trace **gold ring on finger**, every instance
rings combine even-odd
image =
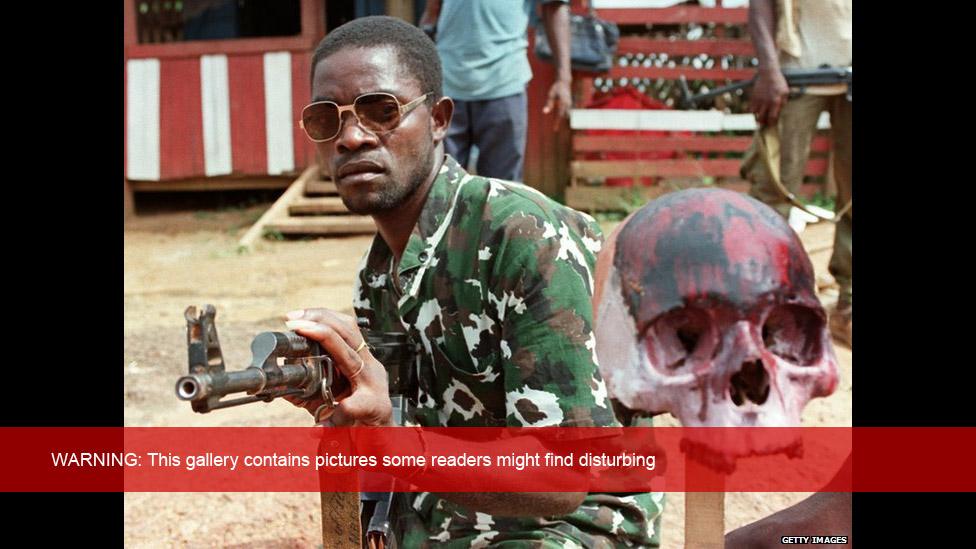
[[[356,377],[360,374],[363,369],[365,365],[365,361],[361,359],[360,365],[358,369],[354,373],[349,376],[349,379],[352,379]]]

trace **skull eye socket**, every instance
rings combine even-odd
[[[812,308],[799,305],[779,305],[769,313],[763,325],[762,332],[763,342],[766,349],[788,362],[805,366],[815,365],[822,357],[822,334],[825,327],[823,317]]]
[[[655,320],[648,329],[644,339],[649,358],[656,368],[667,374],[683,373],[689,358],[697,354],[713,354],[707,347],[714,347],[714,337],[710,337],[712,323],[707,313],[699,309],[691,308],[684,308],[667,313]]]

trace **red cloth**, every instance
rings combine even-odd
[[[614,88],[608,92],[595,94],[586,108],[599,109],[649,110],[670,109],[667,105],[642,93],[630,86]],[[587,153],[583,158],[587,160],[621,160],[644,159],[677,159],[678,151],[623,152],[610,150],[606,151]],[[634,131],[630,130],[592,129],[581,132],[586,135],[632,136],[636,139],[654,139],[660,137],[676,135],[690,135],[690,132],[679,132],[648,130]],[[605,186],[616,187],[631,187],[635,178],[627,177],[608,177],[605,181]],[[658,178],[654,177],[641,177],[641,185],[652,186]]]

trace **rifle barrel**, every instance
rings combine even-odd
[[[852,82],[852,70],[848,68],[822,68],[818,69],[785,69],[781,72],[791,88],[800,87],[845,83],[850,86]],[[683,95],[683,108],[697,107],[700,102],[714,98],[728,92],[752,86],[755,82],[755,77],[750,79],[737,82],[695,95],[691,95],[683,75],[681,75],[681,84]]]
[[[297,388],[306,384],[309,376],[309,370],[304,364],[284,364],[274,371],[269,372],[257,367],[249,367],[239,371],[214,373],[195,373],[181,377],[176,384],[177,397],[185,401],[197,401],[204,400],[212,396],[223,396],[241,392],[256,393],[263,391],[267,387],[280,387]]]

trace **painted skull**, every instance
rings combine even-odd
[[[814,292],[814,269],[796,234],[773,209],[743,194],[718,189],[692,189],[669,194],[651,202],[624,221],[609,238],[598,260],[594,302],[597,352],[602,373],[611,395],[627,408],[649,412],[671,412],[687,427],[772,426],[798,426],[803,408],[811,397],[831,395],[838,382],[837,362],[826,325],[826,315]],[[765,442],[748,443],[734,454],[771,453],[785,450],[786,443],[776,448]]]

